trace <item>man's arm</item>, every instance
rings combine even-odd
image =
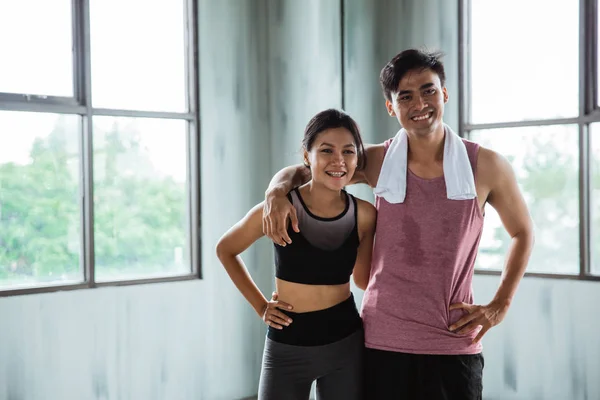
[[[295,209],[286,196],[293,188],[301,185],[307,182],[311,179],[311,174],[310,169],[301,164],[285,167],[274,175],[265,194],[265,200],[263,210],[263,218],[262,223],[263,229],[263,233],[276,243],[283,246],[292,242],[287,232],[287,219],[289,215],[294,231],[299,232],[297,216]]]
[[[263,211],[263,233],[274,242],[282,246],[290,244],[291,240],[287,232],[287,222],[288,216],[295,232],[299,232],[298,222],[295,209],[286,196],[293,188],[308,182],[311,178],[310,169],[301,164],[285,167],[273,177],[265,194],[265,201]],[[356,170],[349,184],[366,183],[372,187],[376,185],[383,161],[384,155],[384,147],[382,143],[377,145],[365,145],[366,166],[361,172]]]
[[[356,170],[351,179],[350,184],[357,184],[361,183],[369,185],[372,188],[376,187],[385,154],[384,144],[365,144],[365,153],[366,163],[363,170]]]
[[[478,179],[481,184],[488,185],[490,189],[487,201],[498,212],[504,227],[511,238],[511,244],[507,255],[500,285],[492,301],[487,306],[480,306],[461,303],[452,305],[449,309],[464,309],[470,313],[449,328],[451,330],[459,329],[458,333],[463,334],[473,330],[479,326],[483,327],[473,342],[478,342],[489,329],[498,324],[503,320],[515,294],[518,286],[525,272],[534,242],[533,224],[523,197],[518,187],[515,175],[507,160],[491,150],[481,148],[478,165]]]
[[[501,283],[493,301],[503,304],[510,305],[520,282],[525,272],[534,243],[533,223],[523,197],[518,187],[515,175],[508,161],[497,154],[487,150],[491,153],[490,157],[493,161],[489,163],[495,167],[496,172],[494,185],[488,198],[488,202],[498,213],[505,228],[512,240],[506,259]]]
[[[274,175],[270,182],[265,194],[267,198],[271,194],[277,194],[285,196],[289,192],[295,187],[299,186],[308,182],[311,178],[311,172],[309,168],[301,164],[297,164],[283,168]]]

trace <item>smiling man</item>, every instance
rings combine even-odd
[[[443,121],[444,107],[449,100],[443,64],[439,53],[410,49],[397,54],[381,71],[380,80],[388,113],[399,121],[402,128],[394,138],[366,148],[367,167],[353,176],[352,183],[366,183],[374,189],[378,213],[375,242],[369,281],[363,301],[362,314],[365,329],[366,365],[366,393],[369,400],[408,399],[473,400],[482,398],[483,361],[481,339],[488,330],[503,320],[526,268],[533,244],[532,222],[509,162],[495,152],[458,137]],[[472,291],[472,277],[483,225],[484,206],[488,203],[496,210],[512,240],[501,281],[495,296],[487,305],[475,305]],[[267,191],[263,219],[264,233],[281,246],[291,242],[287,230],[288,219],[294,230],[298,231],[296,214],[286,195],[293,187],[309,180],[304,166],[291,166],[280,171],[273,179]]]

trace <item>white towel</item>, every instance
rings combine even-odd
[[[476,191],[473,173],[466,148],[463,141],[448,125],[444,124],[445,136],[443,163],[444,178],[446,184],[447,198],[453,200],[461,200],[472,199],[476,197]],[[390,203],[400,203],[404,202],[406,194],[408,139],[406,131],[403,127],[393,139],[386,153],[376,188],[374,190],[374,194],[383,198]]]

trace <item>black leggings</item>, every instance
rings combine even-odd
[[[361,329],[348,337],[339,341],[328,345],[304,347],[275,342],[267,337],[263,357],[263,364],[259,386],[258,400],[308,400],[312,384],[315,380],[318,400],[363,400],[362,392],[364,336]]]
[[[268,328],[259,387],[259,400],[308,400],[312,384],[315,380],[319,400],[362,400],[364,340],[361,320],[352,295],[346,300],[325,310],[303,313],[286,312],[293,320],[292,324],[279,330]]]

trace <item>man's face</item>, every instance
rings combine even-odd
[[[403,127],[411,134],[419,136],[426,136],[434,132],[442,123],[444,108],[445,103],[449,100],[446,88],[442,86],[438,75],[433,71],[429,69],[418,69],[410,71],[401,79],[397,91],[391,93],[392,102],[386,100],[386,107],[390,116],[395,116]]]

